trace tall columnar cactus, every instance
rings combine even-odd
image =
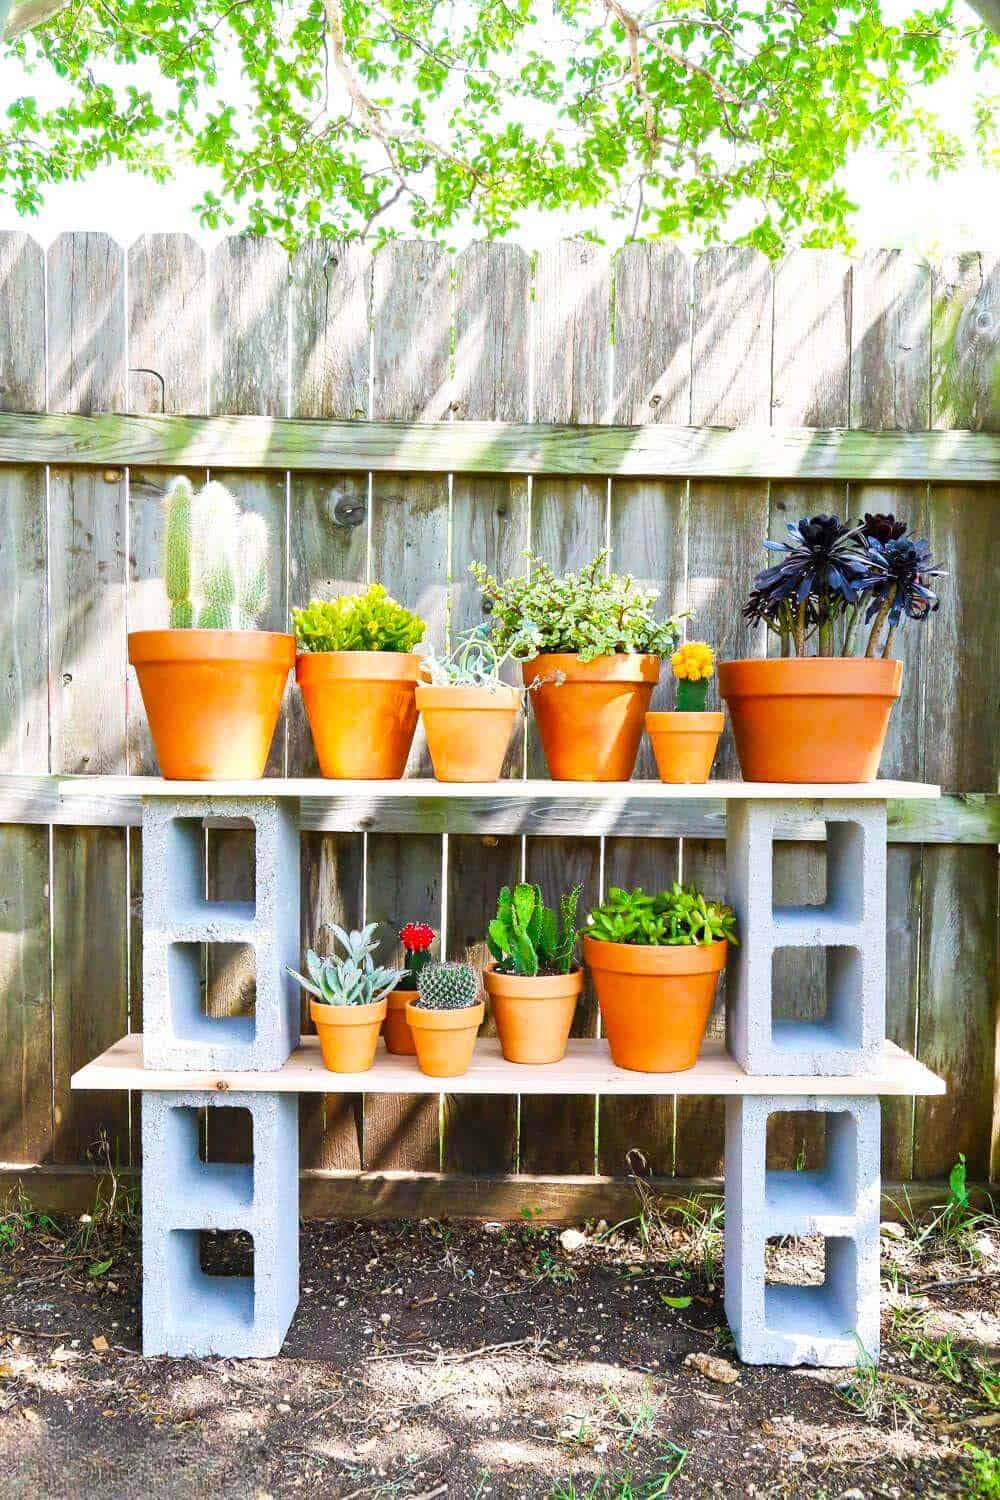
[[[468,964],[448,962],[427,964],[419,974],[419,1006],[426,1009],[441,1010],[462,1009],[476,1005],[478,998],[478,981],[475,971]]]
[[[170,627],[229,630],[254,629],[265,608],[268,595],[267,560],[269,534],[263,516],[241,513],[233,495],[220,483],[210,482],[195,496],[189,481],[180,477],[171,484],[165,499],[165,584],[170,606]]]
[[[194,495],[190,480],[179,475],[171,484],[165,497],[164,562],[165,587],[170,607],[169,623],[172,629],[192,628],[195,621],[194,606],[191,597],[192,536]]]

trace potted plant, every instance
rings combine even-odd
[[[241,513],[234,496],[219,483],[208,483],[196,495],[188,478],[174,478],[164,497],[164,584],[169,607],[169,629],[133,631],[128,636],[128,659],[135,668],[160,769],[164,778],[187,780],[256,780],[263,777],[289,671],[294,659],[294,638],[288,634],[255,629],[267,603],[268,530],[263,516]]]
[[[637,585],[632,577],[605,572],[606,549],[580,570],[557,577],[548,566],[529,553],[530,575],[499,582],[478,562],[470,565],[492,616],[492,642],[499,653],[509,651],[523,662],[523,679],[529,689],[549,770],[554,780],[619,781],[631,778],[650,698],[660,675],[661,659],[678,645],[679,621],[675,618],[659,620],[652,615],[657,592]]]
[[[661,780],[674,785],[707,782],[724,724],[723,712],[705,711],[709,684],[714,671],[714,652],[706,642],[686,642],[671,656],[671,669],[677,681],[675,711],[646,712],[645,721]]]
[[[494,962],[485,972],[484,983],[491,1000],[504,1058],[514,1063],[543,1064],[558,1062],[564,1055],[578,999],[583,987],[583,972],[574,960],[577,932],[575,923],[581,885],[560,897],[559,912],[545,906],[539,885],[521,883],[512,890],[506,886],[500,891],[496,916],[488,926],[488,946]]]
[[[364,594],[342,596],[329,601],[312,600],[306,608],[292,610],[297,645],[296,676],[303,696],[322,775],[332,779],[389,780],[403,776],[417,721],[415,692],[421,660],[413,651],[423,637],[426,625],[418,616],[392,599],[381,584],[372,584]]]
[[[442,782],[493,782],[499,777],[521,706],[521,690],[503,681],[499,673],[511,654],[500,655],[488,637],[489,625],[462,633],[454,650],[441,658],[430,648],[421,660],[422,682],[416,687],[416,706],[423,720],[427,743],[436,779]]]
[[[592,973],[605,1033],[616,1066],[643,1072],[676,1072],[694,1066],[708,1022],[720,974],[726,963],[728,943],[736,941],[734,913],[729,906],[707,900],[696,888],[677,884],[657,895],[612,888],[606,901],[590,913],[583,946],[585,962]]]
[[[387,1010],[383,1026],[383,1035],[388,1052],[397,1055],[415,1055],[416,1051],[411,1029],[406,1017],[406,1005],[417,1000],[420,971],[431,960],[430,949],[437,935],[435,930],[426,923],[408,922],[398,931],[398,937],[403,946],[406,966],[398,986],[387,995]]]
[[[467,963],[428,963],[419,973],[418,998],[407,1005],[406,1018],[411,1028],[420,1070],[431,1077],[451,1077],[465,1074],[470,1064],[477,1034],[485,1013],[484,1003],[480,1000],[477,972]]]
[[[929,582],[940,576],[926,541],[907,537],[907,524],[890,515],[866,514],[862,522],[847,523],[823,514],[789,525],[790,541],[763,544],[781,554],[779,562],[758,574],[743,614],[752,624],[762,620],[780,640],[781,657],[727,662],[719,666],[720,693],[728,704],[742,772],[746,780],[793,783],[861,783],[876,777],[891,710],[901,691],[902,664],[891,656],[897,630],[904,618],[922,621],[939,606]],[[814,642],[816,655],[806,654]]]
[[[386,1014],[387,997],[403,978],[403,970],[375,967],[373,955],[378,943],[373,939],[378,923],[370,923],[363,930],[348,932],[334,924],[329,927],[335,941],[344,951],[321,958],[309,949],[306,956],[307,975],[287,969],[311,995],[310,1016],[317,1028],[324,1065],[328,1070],[338,1073],[359,1073],[369,1070],[373,1063],[381,1026]]]

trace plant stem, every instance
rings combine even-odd
[[[784,658],[790,657],[792,653],[792,640],[790,631],[784,627],[780,630],[781,656]]]
[[[797,655],[804,655],[805,647],[806,613],[806,602],[802,601],[797,608],[795,626],[795,649]]]
[[[862,605],[859,600],[853,607],[848,615],[845,630],[843,648],[843,655],[848,656],[852,654],[854,636],[861,612]]]
[[[833,657],[833,623],[831,619],[825,617],[819,625],[818,638],[819,655],[823,657]]]
[[[896,633],[897,626],[891,626],[887,634],[882,653],[883,658],[890,658],[893,644]]]
[[[884,624],[895,598],[896,586],[895,581],[890,586],[874,620],[869,637],[865,654],[867,658],[874,658],[877,653],[877,645]]]

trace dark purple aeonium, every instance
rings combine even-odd
[[[889,626],[881,655],[889,656],[895,632],[903,616],[920,621],[939,608],[939,597],[928,585],[928,580],[943,576],[943,570],[934,565],[928,540],[897,536],[884,542],[874,537],[869,538],[870,570],[862,584],[869,601],[865,617],[866,623],[874,620],[866,650],[868,658],[876,655],[883,628]]]
[[[752,592],[743,612],[746,619],[754,623],[763,620],[782,637],[782,654],[789,654],[793,641],[797,654],[803,654],[807,634],[818,629],[820,655],[833,655],[833,625],[846,606],[858,603],[860,583],[870,571],[868,544],[862,524],[848,525],[834,516],[819,515],[788,524],[789,542],[764,541],[765,548],[782,554],[781,561],[757,574]]]

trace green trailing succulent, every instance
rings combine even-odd
[[[364,594],[346,595],[327,601],[312,600],[307,607],[292,610],[295,635],[300,652],[329,652],[368,651],[410,653],[424,636],[426,625],[420,617],[397,602],[381,584],[372,584]]]
[[[488,947],[501,973],[532,977],[541,974],[568,974],[572,965],[577,934],[576,913],[582,886],[578,885],[560,897],[558,913],[544,904],[540,887],[536,884],[521,883],[512,888],[505,886],[500,892],[496,917],[488,925]]]
[[[575,653],[585,662],[604,655],[643,653],[666,657],[678,643],[681,617],[655,618],[652,610],[659,592],[640,586],[632,576],[606,572],[607,548],[580,570],[557,576],[549,566],[529,552],[530,575],[499,581],[479,562],[470,565],[491,615],[493,644],[498,653],[510,653],[523,661],[542,653]]]
[[[479,981],[475,971],[469,964],[453,962],[428,963],[420,972],[418,978],[419,998],[414,1004],[418,1007],[431,1010],[457,1010],[475,1006],[479,1000]]]
[[[656,895],[648,895],[640,887],[630,891],[612,887],[605,902],[590,912],[588,934],[592,938],[604,941],[646,946],[707,945],[721,939],[737,944],[734,912],[727,904],[707,900],[693,885],[686,886],[675,881],[670,888]]]
[[[517,659],[516,645],[511,645],[504,653],[499,653],[490,637],[490,625],[486,623],[461,633],[453,649],[441,657],[430,644],[422,655],[422,673],[431,685],[437,687],[471,687],[484,688],[492,692],[509,691],[509,686],[500,675],[508,660]]]
[[[306,955],[307,976],[287,966],[289,972],[322,1004],[334,1006],[358,1006],[377,1003],[398,986],[404,975],[403,969],[376,967],[373,956],[379,944],[373,937],[379,924],[371,923],[359,931],[347,931],[335,924],[329,925],[336,946],[331,955],[322,958],[309,949]],[[337,944],[343,949],[343,955],[335,950]]]
[[[164,499],[164,584],[170,607],[170,628],[180,629],[254,630],[266,607],[268,596],[267,564],[269,539],[266,519],[253,513],[241,513],[235,497],[222,485],[214,481],[205,485],[197,495],[188,479],[180,475],[170,484]]]

